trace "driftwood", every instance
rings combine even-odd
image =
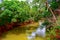
[[[49,10],[51,12],[52,16],[53,17],[49,18],[47,16],[47,20],[52,23],[51,25],[47,25],[47,29],[51,30],[49,29],[52,28],[54,24],[57,23],[57,19],[54,13],[55,13],[50,7],[47,1],[46,4],[47,10]],[[56,25],[57,25],[58,24],[56,24]]]
[[[51,12],[53,16],[52,15],[52,20],[49,19],[49,21],[56,22],[56,17],[54,13],[50,7],[49,6],[48,2],[46,2],[46,6],[49,11]]]

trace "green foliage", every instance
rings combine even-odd
[[[42,24],[44,25],[48,26],[46,25],[51,25],[51,24],[48,20],[44,20],[46,21]]]
[[[52,5],[50,7],[54,10],[58,8],[60,4],[60,0],[51,0],[53,1],[49,4]]]
[[[60,26],[55,26],[57,27],[55,28],[60,30]]]
[[[42,14],[44,18],[46,18],[49,17],[47,18],[52,17],[52,15],[50,11],[46,10],[42,13]]]
[[[51,15],[50,15],[50,12],[46,11],[44,3],[45,3],[46,0],[33,0],[33,2],[31,3],[31,5],[28,4],[27,2],[23,2],[22,0],[20,3],[19,1],[3,1],[3,3],[0,4],[0,19],[1,21],[0,21],[1,23],[0,24],[11,23],[11,22],[17,22],[18,19],[18,22],[24,22],[28,20],[34,20],[34,21],[37,21],[40,20],[42,18],[50,17]],[[31,9],[30,6],[33,5]],[[39,5],[35,4],[38,3]],[[2,10],[3,7],[3,10]],[[49,15],[50,15],[50,16]],[[3,23],[2,23],[3,22]]]
[[[40,10],[44,7],[42,6],[46,6],[44,4],[46,0],[33,0],[33,3],[32,1],[33,8],[36,7],[37,9],[38,10],[39,9]]]
[[[7,9],[1,13],[0,16],[1,22],[0,20],[1,24],[7,22],[11,22],[11,20],[13,16],[12,17],[12,12],[9,10]]]
[[[58,9],[58,3],[56,1],[52,1],[51,4],[50,4],[52,9],[55,10],[57,7]]]
[[[30,18],[29,9],[30,9],[29,5],[25,2],[21,1],[23,2],[15,1],[2,1],[4,2],[0,4],[0,11],[1,9],[0,15],[0,21],[1,19],[0,24],[2,24],[2,25],[8,22],[9,23],[13,21],[14,22],[18,21],[17,20],[17,18],[20,22],[24,22],[24,21],[29,19]],[[3,7],[4,9],[3,11],[2,9]]]
[[[40,13],[38,9],[40,8],[36,5],[32,6],[32,8],[30,8],[30,5],[26,2],[20,1],[22,2],[16,1],[2,1],[4,2],[0,4],[0,21],[1,19],[0,24],[3,25],[6,23],[17,22],[17,20],[20,22],[24,22],[28,20],[32,20],[36,21],[41,20],[39,19],[43,17],[41,14],[43,13]],[[3,11],[2,9],[3,7]],[[43,7],[43,9],[44,9],[44,8]]]
[[[38,13],[34,16],[34,20],[37,21],[41,19],[42,17],[43,19],[43,17],[42,13]]]

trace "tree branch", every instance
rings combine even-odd
[[[50,9],[51,14],[52,12],[54,22],[56,22],[56,18],[54,13],[50,7],[49,8],[48,2],[46,2],[46,6],[49,11]]]

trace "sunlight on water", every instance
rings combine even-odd
[[[37,29],[33,30],[34,29],[30,30],[26,30],[28,31],[25,33],[17,34],[19,35],[13,34],[8,32],[8,33],[5,38],[1,39],[4,40],[45,40],[47,38],[43,38],[38,36],[36,38],[36,31],[39,27]],[[33,25],[34,26],[38,25],[38,23],[34,23],[36,24],[32,24],[29,26]]]

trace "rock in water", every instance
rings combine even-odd
[[[41,30],[40,26],[36,31],[36,35],[40,36],[45,37],[46,27],[43,27]]]
[[[29,34],[27,38],[29,39],[27,40],[34,40],[36,35],[35,31],[34,33],[33,31],[30,36]]]
[[[32,32],[31,36],[34,37],[36,36],[36,32]]]

